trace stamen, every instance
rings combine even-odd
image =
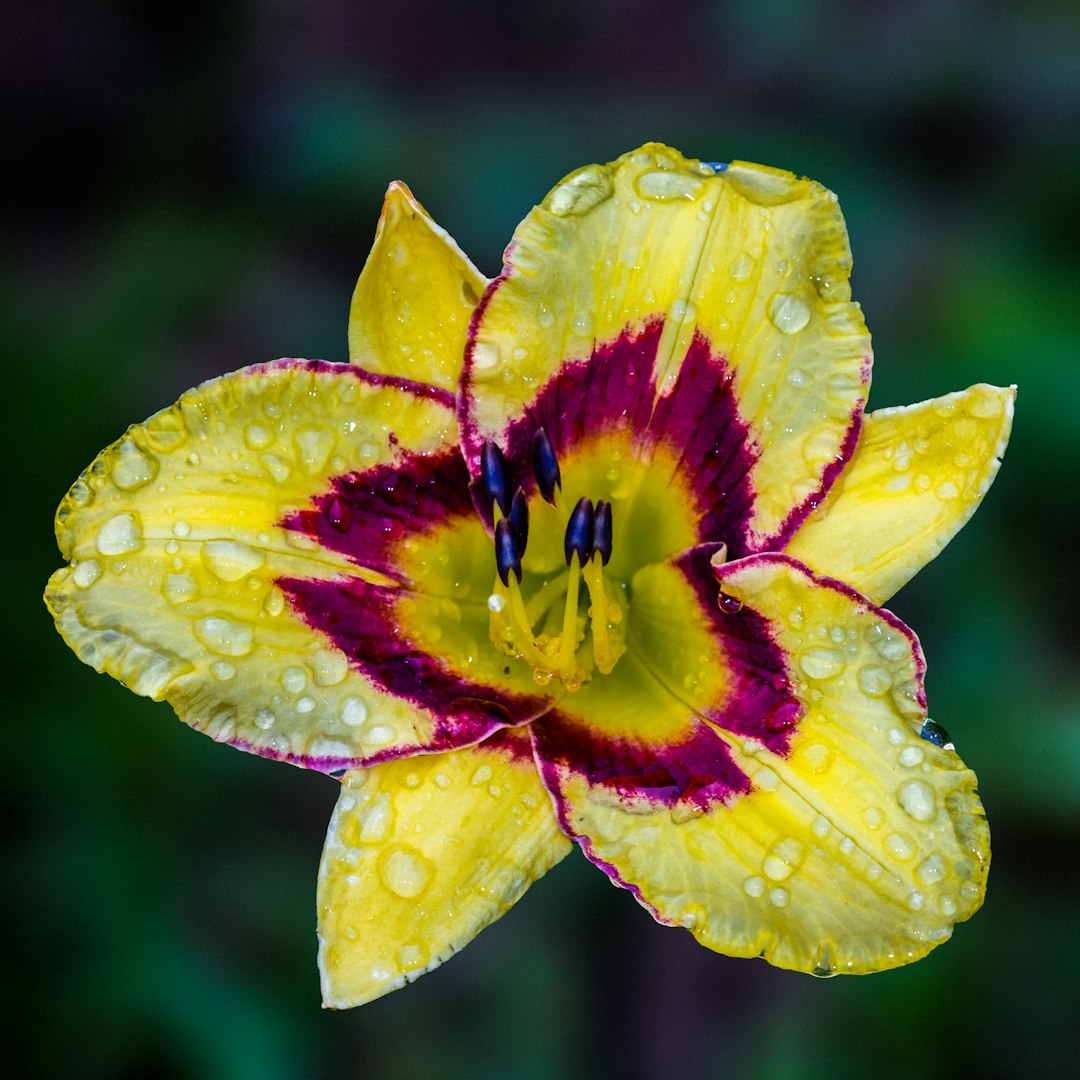
[[[567,689],[576,689],[580,682],[575,676],[574,656],[577,646],[577,612],[581,566],[579,562],[573,561],[570,566],[559,651],[559,675]]]
[[[495,442],[488,440],[483,445],[481,459],[481,476],[488,498],[498,505],[504,517],[509,515],[511,507],[511,483],[509,471],[505,458],[500,448]]]
[[[529,511],[524,491],[520,486],[514,495],[508,517],[510,528],[519,556],[524,557],[528,538],[529,524]]]
[[[538,487],[543,498],[551,504],[555,505],[555,492],[557,488],[561,491],[561,473],[554,449],[543,428],[538,428],[534,435],[533,442],[533,467]]]
[[[577,554],[579,563],[582,567],[592,554],[594,533],[594,510],[590,501],[583,496],[575,506],[567,526],[564,541],[564,551],[567,565],[573,567],[573,555]]]
[[[594,528],[592,550],[594,554],[599,554],[603,565],[607,565],[612,553],[612,511],[610,502],[601,500],[596,505],[594,517]]]
[[[503,519],[497,523],[495,531],[495,545],[497,569],[500,578],[504,585],[509,586],[509,577],[512,572],[519,584],[522,578],[521,560],[509,520]]]

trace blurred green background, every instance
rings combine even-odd
[[[8,1054],[32,1076],[225,1078],[862,1077],[1074,1077],[1080,945],[1080,676],[1077,671],[1080,432],[1080,213],[1080,6],[1072,0],[993,4],[961,0],[546,3],[302,0],[160,3],[44,0],[6,14],[0,75],[7,106],[0,329],[13,410],[5,415],[13,555],[2,793],[10,835],[3,863]],[[987,906],[948,944],[914,967],[863,979],[816,980],[710,954],[683,932],[662,928],[575,855],[455,960],[407,989],[347,1014],[320,1011],[315,960],[313,884],[335,782],[218,747],[76,661],[54,633],[39,594],[57,564],[51,516],[66,487],[102,446],[203,378],[284,354],[344,359],[347,305],[389,180],[401,177],[489,275],[519,218],[568,170],[653,138],[709,160],[752,159],[816,177],[839,193],[855,251],[854,288],[875,338],[874,407],[905,403],[984,381],[1020,384],[1016,428],[1001,476],[972,525],[889,606],[919,631],[929,658],[930,713],[947,727],[980,779],[996,842]]]

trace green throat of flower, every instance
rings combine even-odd
[[[605,572],[614,541],[611,502],[581,498],[569,514],[560,498],[561,480],[558,463],[546,434],[541,428],[534,437],[533,462],[538,492],[563,517],[566,570],[537,581],[523,574],[522,565],[529,534],[528,502],[521,486],[510,498],[509,469],[498,445],[487,441],[482,453],[482,483],[492,505],[497,575],[488,603],[490,638],[501,652],[530,664],[536,682],[544,686],[557,677],[568,691],[576,691],[595,671],[608,675],[625,649],[625,615],[628,604],[625,585]]]

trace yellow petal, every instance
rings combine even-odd
[[[398,462],[403,449],[431,455],[456,444],[456,427],[449,396],[440,390],[407,389],[353,366],[284,360],[224,376],[184,395],[178,404],[137,425],[101,454],[65,498],[56,516],[57,539],[70,564],[53,575],[45,595],[59,630],[80,659],[144,696],[169,700],[184,721],[216,738],[268,756],[327,771],[411,747],[446,743],[435,735],[442,718],[390,694],[360,673],[343,652],[291,607],[281,584],[290,581],[395,584],[307,534],[282,524],[327,489],[330,477]]]
[[[388,763],[347,774],[327,835],[318,883],[319,953],[325,1005],[344,1009],[365,1003],[405,984],[442,963],[508,910],[533,883],[569,852],[571,845],[556,824],[549,797],[541,785],[529,751],[527,735],[506,734],[465,750]]]
[[[926,954],[981,905],[989,859],[989,835],[973,776],[954,752],[919,737],[925,714],[921,682],[923,662],[915,637],[895,619],[846,589],[813,579],[805,567],[781,555],[762,555],[719,568],[723,592],[744,601],[743,613],[767,618],[777,643],[789,659],[790,684],[804,711],[782,752],[771,752],[760,739],[735,736],[714,725],[749,785],[695,814],[659,807],[651,814],[590,785],[584,772],[563,769],[553,784],[564,825],[581,840],[585,853],[637,896],[661,922],[685,926],[706,946],[734,956],[763,956],[777,966],[818,973],[862,973],[903,965]]]
[[[908,407],[883,409],[867,415],[855,455],[823,503],[797,533],[785,550],[818,572],[846,581],[877,603],[883,603],[938,554],[973,514],[995,477],[1010,434],[1016,389],[981,385]]]
[[[370,370],[430,383],[454,393],[457,387],[470,317],[487,283],[449,235],[435,223],[403,183],[395,181],[388,190],[371,252],[358,280],[351,303],[348,335],[350,356]]]
[[[869,379],[870,345],[858,305],[851,302],[848,281],[851,261],[844,224],[834,196],[820,185],[779,171],[737,162],[720,172],[659,145],[649,145],[606,166],[588,166],[568,176],[519,227],[508,250],[504,274],[492,284],[474,324],[462,383],[469,409],[463,437],[470,464],[484,439],[502,437],[507,425],[527,413],[559,373],[624,395],[623,381],[635,379],[663,401],[689,370],[718,400],[730,395],[737,410],[738,445],[753,453],[748,465],[754,496],[746,550],[759,550],[791,532],[851,450]]]

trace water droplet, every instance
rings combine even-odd
[[[769,901],[778,908],[782,908],[787,906],[790,899],[790,895],[787,889],[778,886],[769,889],[768,895]]]
[[[188,436],[182,414],[175,407],[160,413],[146,422],[143,429],[148,443],[153,450],[159,453],[170,453],[178,449],[187,440]]]
[[[117,555],[139,550],[142,545],[142,526],[138,513],[126,512],[114,516],[101,527],[96,538],[96,546],[100,554],[107,556]]]
[[[801,653],[799,657],[800,666],[805,674],[809,677],[816,680],[822,680],[834,677],[843,672],[846,666],[843,656],[834,649],[824,648],[810,648]]]
[[[936,487],[935,492],[938,498],[944,501],[950,501],[956,499],[959,495],[959,490],[956,484],[951,481],[946,481]]]
[[[473,345],[472,358],[473,366],[479,370],[488,370],[496,367],[499,363],[500,356],[498,347],[493,344],[478,341]]]
[[[296,666],[292,666],[285,669],[282,673],[280,679],[281,684],[291,693],[296,694],[300,693],[305,687],[307,683],[307,677],[306,672],[301,668]]]
[[[371,746],[375,748],[379,748],[391,742],[395,737],[395,729],[387,725],[376,725],[366,732],[366,742]]]
[[[947,869],[944,858],[939,854],[932,854],[915,869],[915,877],[921,884],[929,886],[938,882],[946,875]]]
[[[832,760],[832,751],[823,744],[817,743],[806,747],[802,752],[802,757],[811,770],[819,774],[828,770]]]
[[[915,846],[909,838],[900,834],[891,834],[885,838],[883,845],[888,853],[900,861],[906,861],[912,858],[915,852]]]
[[[783,334],[790,335],[796,333],[804,328],[808,324],[810,317],[810,309],[803,299],[792,294],[778,293],[772,297],[769,304],[768,315],[770,320]]]
[[[263,607],[267,614],[273,617],[277,617],[284,611],[285,605],[285,599],[284,594],[277,586],[273,586],[268,592],[263,604]]]
[[[788,385],[797,389],[802,389],[810,385],[813,381],[813,377],[801,369],[797,368],[793,368],[788,370],[785,376],[785,380]]]
[[[230,540],[216,540],[202,544],[201,557],[204,564],[213,574],[223,581],[230,582],[239,581],[264,564],[265,554],[239,542]]]
[[[325,506],[325,515],[328,522],[336,531],[344,533],[350,529],[352,516],[349,505],[337,496],[333,496]]]
[[[858,683],[863,692],[872,697],[880,697],[887,693],[892,686],[892,676],[885,668],[875,665],[867,665],[860,668],[857,675]]]
[[[756,261],[754,257],[748,253],[743,252],[731,264],[729,271],[730,277],[736,281],[742,281],[749,277],[756,265]]]
[[[297,712],[303,714],[311,712],[316,708],[316,701],[311,697],[305,695],[297,700],[295,708]]]
[[[765,858],[762,869],[766,877],[774,881],[784,881],[791,875],[800,863],[804,853],[803,845],[792,838],[786,838],[776,843]]]
[[[819,815],[812,824],[812,831],[815,836],[820,839],[826,839],[831,832],[832,826],[828,819]]]
[[[434,870],[434,865],[415,849],[407,845],[399,844],[390,848],[383,856],[379,872],[384,885],[397,896],[408,899],[414,898],[420,895],[428,885]]]
[[[84,589],[89,588],[100,576],[102,572],[101,564],[96,559],[90,559],[79,562],[73,569],[72,578],[78,587]]]
[[[491,767],[484,763],[475,770],[471,778],[472,785],[480,785],[485,783],[490,780],[493,774]]]
[[[190,526],[185,520],[177,520],[172,527],[173,535],[182,539],[188,537],[190,534]]]
[[[907,900],[907,904],[910,909],[914,911],[922,910],[925,904],[925,898],[924,894],[914,889],[908,896]]]
[[[210,616],[194,622],[194,635],[207,649],[220,655],[235,656],[243,656],[251,652],[253,647],[253,636],[251,628],[243,624],[237,623],[221,616]]]
[[[259,709],[254,718],[254,725],[261,730],[266,731],[272,728],[276,721],[276,715],[269,709],[264,707]]]
[[[191,574],[184,573],[165,574],[162,586],[162,592],[167,601],[172,605],[176,605],[190,601],[198,594],[197,582]]]
[[[345,655],[335,650],[324,649],[316,652],[311,659],[315,683],[321,687],[337,685],[344,680],[348,672],[348,662]]]
[[[729,615],[739,614],[743,607],[743,600],[725,593],[721,592],[718,597],[718,605],[721,611]]]
[[[908,781],[900,786],[897,793],[898,800],[903,810],[914,820],[925,823],[930,821],[936,816],[936,802],[933,788],[921,781]]]
[[[503,611],[506,606],[506,598],[498,594],[490,594],[487,600],[487,605],[490,611],[497,613]]]
[[[136,490],[152,481],[159,471],[159,464],[156,459],[145,454],[130,437],[120,442],[115,451],[111,477],[115,486],[124,491]]]
[[[446,774],[440,772],[433,775],[432,779],[436,786],[445,791],[450,786],[451,780]]]
[[[670,316],[674,321],[683,322],[693,322],[697,314],[697,307],[693,302],[686,299],[677,299],[671,303],[670,312]]]
[[[347,725],[356,727],[364,723],[368,715],[368,708],[366,702],[361,698],[353,696],[344,699],[341,705],[341,719]]]
[[[293,439],[301,466],[309,476],[322,471],[334,448],[336,441],[334,433],[324,427],[313,425],[304,425],[294,433]]]
[[[635,180],[634,185],[639,195],[643,198],[664,202],[680,199],[695,200],[704,188],[704,182],[700,178],[676,171],[652,170],[640,174]]]
[[[839,841],[838,848],[841,854],[846,855],[850,855],[855,849],[855,841],[849,836],[845,836]]]
[[[876,651],[885,659],[894,662],[910,658],[911,648],[909,641],[902,635],[890,629],[885,631],[875,644]]]
[[[243,436],[246,445],[253,450],[263,450],[274,441],[274,434],[265,426],[253,423],[245,427]]]
[[[765,881],[760,877],[755,875],[745,879],[743,885],[744,890],[750,897],[757,898],[763,896],[766,888]]]
[[[611,197],[614,189],[611,177],[607,170],[597,165],[590,165],[579,170],[567,178],[553,190],[545,201],[546,208],[553,214],[560,217],[583,215]]]
[[[229,681],[235,677],[237,669],[232,663],[225,661],[217,661],[210,665],[211,674],[220,681]]]
[[[291,474],[291,467],[288,461],[279,455],[266,453],[261,455],[259,459],[271,478],[277,483],[282,484],[286,482]]]
[[[924,752],[920,747],[914,746],[907,746],[902,750],[898,756],[898,761],[900,765],[907,767],[914,767],[920,764],[924,759]]]

